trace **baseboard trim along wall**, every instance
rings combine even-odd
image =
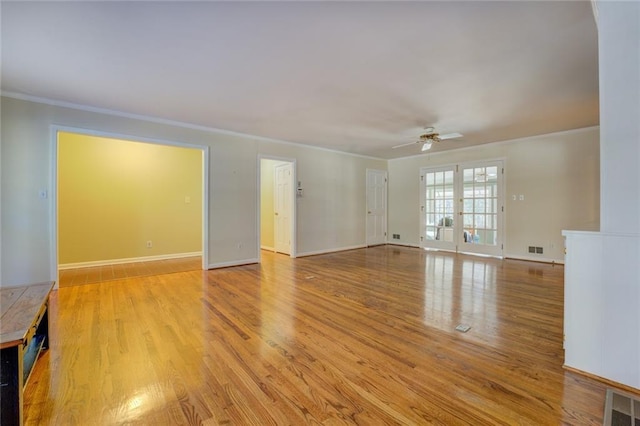
[[[187,253],[178,253],[162,255],[148,256],[133,258],[128,258],[114,259],[95,261],[61,264],[57,267],[60,270],[81,268],[121,264],[139,262],[144,262],[164,260],[184,258],[189,257],[202,256],[202,252],[191,252]]]
[[[365,245],[359,245],[343,247],[323,250],[309,252],[305,252],[297,253],[297,257],[301,257],[317,255],[343,251],[358,249],[365,248],[367,247],[366,243]]]
[[[505,259],[518,260],[537,262],[553,264],[557,264],[564,265],[564,260],[553,259],[549,258],[529,256],[511,255],[506,254],[504,257]]]
[[[387,242],[388,245],[392,245],[399,246],[416,248],[420,248],[420,246],[416,244],[405,243],[397,242]]]
[[[206,269],[216,269],[229,267],[246,265],[259,263],[259,262],[258,258],[250,258],[252,259],[247,259],[234,261],[214,263],[215,264],[209,264]]]

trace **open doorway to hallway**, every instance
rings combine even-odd
[[[295,207],[296,199],[295,161],[275,158],[260,158],[260,249],[284,254],[295,257],[295,245],[296,241],[295,228],[296,211]]]
[[[59,282],[61,286],[82,284],[138,276],[207,268],[206,250],[205,213],[207,195],[205,189],[206,148],[151,141],[139,141],[60,130],[57,135],[55,171],[57,186],[55,205],[57,223],[55,239]]]

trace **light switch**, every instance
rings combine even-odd
[[[522,194],[519,195],[519,200],[522,201],[524,200],[524,195]]]

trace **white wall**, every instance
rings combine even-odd
[[[599,15],[598,22],[600,90],[601,156],[601,172],[602,195],[601,212],[602,220],[601,227],[603,232],[618,232],[640,234],[640,41],[640,2],[621,2],[597,1]]]
[[[630,386],[640,389],[640,282],[640,155],[640,39],[640,2],[597,1],[599,47],[601,148],[602,232],[586,233],[567,231],[567,257],[565,283],[565,365]]]
[[[52,169],[53,159],[51,125],[86,129],[135,138],[154,139],[210,147],[209,204],[209,262],[211,267],[253,262],[258,259],[257,249],[259,240],[257,158],[262,155],[297,159],[297,177],[305,190],[304,197],[298,199],[297,251],[300,255],[365,245],[365,192],[367,168],[386,169],[386,161],[354,156],[297,145],[273,142],[222,132],[216,132],[108,114],[3,97],[1,109],[1,128],[2,266],[1,286],[17,285],[55,279],[57,266],[49,264],[52,254],[52,200],[39,198],[39,191],[45,189],[52,194]]]
[[[366,168],[387,170],[387,161],[353,156],[325,150],[314,150],[298,145],[272,143],[260,141],[258,148],[261,155],[279,158],[296,158],[297,181],[301,182],[303,197],[296,197],[297,219],[297,256],[302,256],[320,253],[337,249],[346,249],[366,246]]]
[[[505,256],[529,259],[564,262],[564,242],[561,231],[568,228],[589,231],[599,230],[599,140],[597,127],[573,131],[540,136],[502,143],[490,144],[468,149],[455,150],[389,161],[389,223],[388,234],[401,234],[400,244],[419,245],[420,207],[420,168],[496,159],[505,159]],[[544,255],[534,256],[528,253],[528,246],[544,247]],[[524,195],[524,201],[510,199],[513,194]]]

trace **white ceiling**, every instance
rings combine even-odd
[[[382,158],[402,157],[421,153],[418,144],[398,149],[390,147],[415,140],[425,126],[435,126],[440,133],[461,132],[465,137],[433,145],[435,151],[598,125],[598,70],[597,31],[589,1],[472,2],[149,2],[1,2],[2,91],[7,95],[18,94],[153,117]]]

